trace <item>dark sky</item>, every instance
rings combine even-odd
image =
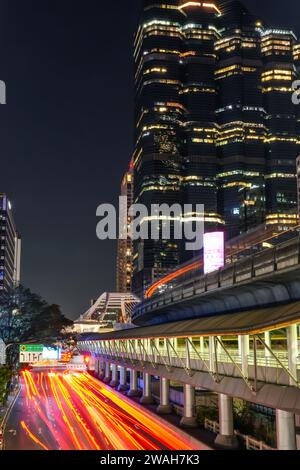
[[[95,234],[97,206],[103,202],[116,203],[122,174],[125,170],[132,152],[133,115],[132,80],[132,39],[137,18],[139,0],[118,0],[114,1],[92,0],[0,0],[1,7],[0,24],[0,79],[7,83],[8,104],[0,107],[0,191],[8,193],[12,201],[16,220],[23,239],[23,283],[48,301],[60,304],[66,314],[74,319],[87,308],[91,299],[104,291],[115,289],[115,243],[98,241]],[[300,7],[299,0],[248,0],[243,3],[275,25],[291,26],[300,33],[299,17]]]

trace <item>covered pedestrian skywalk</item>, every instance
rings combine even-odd
[[[277,413],[278,428],[286,435],[286,425],[290,430],[290,423],[295,421],[295,414],[300,414],[300,363],[298,342],[300,319],[300,302],[295,302],[290,304],[238,313],[206,318],[202,318],[113,332],[101,335],[90,335],[82,336],[78,344],[82,353],[94,355],[96,362],[97,373],[109,379],[112,372],[112,383],[125,385],[126,370],[131,370],[130,386],[133,392],[136,387],[136,374],[141,371],[148,378],[152,376],[160,377],[162,384],[166,381],[180,383],[189,390],[197,388],[208,390],[217,393],[222,397],[237,398],[276,409]],[[164,388],[162,406],[169,406],[165,395],[169,393],[168,388]],[[185,390],[185,396],[189,396],[188,404],[191,400],[190,391]],[[186,410],[186,418],[190,419],[191,411]]]

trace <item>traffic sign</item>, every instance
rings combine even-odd
[[[20,363],[34,363],[39,362],[43,360],[43,345],[34,345],[36,344],[27,345],[23,344],[25,345],[20,345],[20,349],[19,360]]]
[[[20,345],[20,353],[27,353],[25,352],[32,353],[38,353],[43,352],[43,350],[44,346],[42,345],[31,344],[29,345]]]
[[[34,363],[41,362],[43,359],[43,352],[20,352],[19,361],[21,363]]]

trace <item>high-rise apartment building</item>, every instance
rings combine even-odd
[[[130,237],[126,237],[118,240],[117,255],[117,271],[116,280],[117,292],[122,293],[131,292],[132,288],[133,258],[133,243]],[[131,164],[129,170],[125,174],[122,180],[121,187],[121,205],[126,206],[121,208],[121,215],[122,219],[121,222],[123,226],[122,231],[127,234],[128,232],[128,227],[131,223],[131,219],[128,213],[129,209],[133,202],[134,192],[134,177],[133,164]]]
[[[0,194],[0,292],[2,291],[18,285],[20,281],[21,246],[21,240],[20,236],[16,230],[10,203],[7,196],[4,194]]]
[[[254,16],[238,1],[191,2],[186,0],[144,0],[134,48],[136,103],[136,125],[134,161],[135,177],[135,202],[142,203],[148,207],[152,204],[204,204],[205,230],[224,227],[229,239],[262,223],[285,227],[297,223],[296,157],[299,153],[299,122],[296,115],[299,111],[292,101],[292,83],[297,77],[300,49],[293,31],[270,28]],[[134,291],[141,294],[149,284],[181,262],[193,256],[194,252],[185,252],[180,241],[171,239],[140,241],[134,245]],[[195,220],[203,216],[193,210],[192,216]]]

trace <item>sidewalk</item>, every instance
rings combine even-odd
[[[1,429],[3,424],[3,420],[6,418],[7,414],[9,411],[14,402],[14,401],[20,390],[20,386],[18,385],[16,385],[14,389],[10,394],[8,397],[8,398],[7,402],[5,406],[0,406],[0,429]]]
[[[4,433],[3,424],[6,425],[3,422],[6,417],[7,416],[11,406],[12,406],[15,396],[14,392],[12,392],[9,396],[7,400],[7,402],[5,406],[0,405],[0,450],[3,450],[4,440]]]
[[[15,397],[15,392],[12,392],[9,396],[7,402],[8,403],[4,406],[1,405],[0,408],[0,428],[1,428],[3,420],[13,401]]]

